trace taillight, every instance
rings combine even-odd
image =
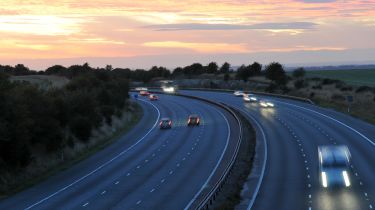
[[[190,117],[188,120],[188,123],[192,122],[191,121]]]
[[[198,124],[200,122],[200,118],[198,118],[197,121]]]
[[[172,125],[172,122],[170,120],[168,124],[171,125]]]
[[[162,126],[162,122],[161,121],[159,125]]]

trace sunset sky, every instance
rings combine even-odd
[[[257,61],[262,62],[279,61],[286,64],[318,64],[375,63],[375,0],[198,0],[154,0],[119,0],[113,1],[99,0],[0,0],[0,64],[9,64],[24,63],[33,68],[42,69],[54,64],[70,65],[76,63],[88,62],[93,66],[103,66],[110,63],[116,67],[147,68],[153,65],[162,65],[172,67],[199,62],[206,64],[210,59],[220,64],[226,61],[231,62],[235,65]]]

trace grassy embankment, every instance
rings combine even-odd
[[[39,157],[40,160],[29,166],[26,170],[21,171],[15,171],[8,173],[1,177],[7,184],[2,185],[0,188],[0,199],[11,195],[34,185],[46,179],[51,176],[69,168],[75,164],[85,159],[106,147],[118,139],[138,123],[143,115],[142,109],[135,103],[129,103],[121,118],[113,117],[113,121],[112,126],[104,125],[98,129],[92,132],[92,136],[87,144],[76,143],[74,148],[68,148],[64,149],[64,158],[61,160],[61,154],[52,154],[47,157],[41,158]],[[39,85],[43,88],[57,87],[61,87],[70,82],[65,77],[49,76],[31,75],[33,76],[20,76],[12,77],[11,80],[19,80],[31,82]]]

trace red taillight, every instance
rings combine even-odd
[[[168,124],[171,125],[172,125],[172,122],[170,120]]]
[[[159,125],[162,126],[162,122],[161,121]]]
[[[188,123],[192,122],[191,121],[190,117],[188,120]]]

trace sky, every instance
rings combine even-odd
[[[161,65],[171,68],[198,62],[205,64],[213,60],[219,64],[228,61],[234,65],[247,64],[256,61],[264,63],[275,61],[288,65],[307,65],[375,63],[375,0],[174,0],[111,0],[0,0],[0,64],[14,65],[20,62],[34,69],[43,69],[55,64],[70,65],[88,62],[92,66],[104,66],[111,63],[114,67],[148,68],[154,65]]]

